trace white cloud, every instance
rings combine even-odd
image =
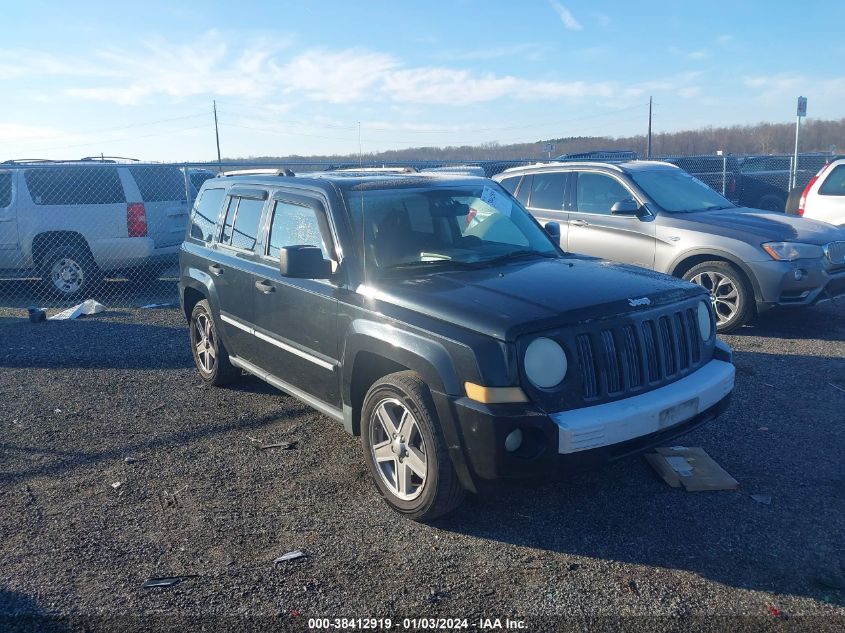
[[[567,30],[582,30],[583,26],[577,21],[569,9],[556,0],[549,0],[550,5],[552,8],[558,15]]]
[[[691,52],[688,55],[689,58],[695,60],[701,60],[705,59],[710,55],[707,51],[703,49],[699,49]]]
[[[321,49],[314,49],[296,57],[289,63],[277,69],[273,76],[287,93],[299,93],[311,100],[337,103],[359,101],[369,96],[369,91],[392,71],[400,65],[396,59],[387,54],[371,52],[360,49],[351,49],[343,51],[329,51]]]
[[[0,142],[31,141],[53,140],[64,137],[64,133],[53,128],[33,126],[24,124],[20,124],[0,123]]]

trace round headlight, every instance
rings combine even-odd
[[[712,330],[710,310],[707,304],[703,301],[698,303],[697,316],[699,329],[702,339],[706,341],[711,337]]]
[[[524,369],[529,380],[539,388],[550,388],[559,384],[565,377],[568,365],[565,352],[556,342],[548,338],[541,337],[534,340],[527,347],[524,358]]]

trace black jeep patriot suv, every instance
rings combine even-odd
[[[542,228],[503,187],[485,178],[362,171],[296,175],[233,175],[206,181],[198,196],[181,253],[180,298],[189,324],[193,355],[203,380],[220,386],[248,372],[311,405],[361,437],[365,459],[381,494],[394,509],[418,520],[430,519],[453,509],[485,480],[551,475],[575,466],[615,459],[668,440],[716,417],[726,408],[735,377],[729,348],[717,340],[711,303],[703,288],[668,276],[560,251],[554,223]]]

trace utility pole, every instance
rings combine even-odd
[[[218,121],[216,106],[216,100],[213,100],[213,107],[215,130],[216,144],[217,152],[218,166],[220,169],[221,163],[221,157],[219,136]]]
[[[802,116],[806,116],[807,108],[807,101],[806,97],[798,96],[795,136],[795,143],[791,177],[790,180],[790,190],[797,186],[797,177],[799,153],[799,137],[800,125]]]
[[[647,139],[647,159],[651,160],[652,154],[652,98],[650,95],[649,104],[648,126]]]

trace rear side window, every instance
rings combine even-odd
[[[258,228],[264,201],[258,199],[234,197],[229,201],[221,242],[242,250],[253,251],[257,242]]]
[[[212,241],[218,215],[225,193],[225,189],[207,189],[202,194],[194,208],[191,216],[190,235],[192,238],[208,242]]]
[[[500,183],[509,193],[514,194],[514,193],[519,182],[520,176],[516,176],[507,178],[501,180]]]
[[[75,167],[38,168],[25,170],[24,177],[32,199],[36,205],[80,205],[125,203],[126,199],[116,167]]]
[[[179,168],[167,166],[130,166],[129,171],[136,182],[144,202],[181,201],[186,199],[185,183],[184,176]]]
[[[529,174],[524,177],[518,191],[517,199],[524,207],[528,207],[528,196],[532,186],[533,176]]]
[[[274,258],[278,258],[282,247],[298,245],[310,245],[320,247],[324,257],[327,257],[327,250],[320,229],[318,218],[313,208],[280,201],[275,203],[271,228],[269,245],[267,254]]]
[[[0,208],[8,207],[11,203],[11,194],[12,196],[11,185],[12,180],[10,172],[0,172]]]
[[[539,173],[534,174],[529,204],[532,208],[536,208],[561,211],[563,207],[564,186],[566,180],[567,174],[563,173]]]
[[[824,181],[819,189],[819,194],[823,195],[840,196],[845,196],[845,165],[839,165],[833,169]]]

